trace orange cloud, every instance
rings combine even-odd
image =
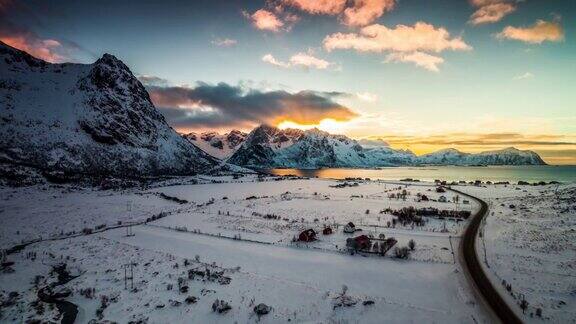
[[[502,32],[499,33],[495,36],[500,39],[511,39],[533,44],[540,44],[545,41],[558,42],[564,40],[564,32],[562,27],[558,21],[549,22],[542,20],[537,20],[535,24],[529,27],[516,27],[508,26],[504,28]]]
[[[345,0],[281,0],[282,4],[294,7],[310,14],[333,15],[340,15],[340,19],[342,23],[349,26],[358,27],[365,26],[373,22],[387,12],[394,8],[396,0],[353,0],[349,1]]]
[[[472,15],[470,18],[469,23],[476,25],[492,23],[497,22],[504,18],[507,15],[515,11],[516,10],[516,6],[510,3],[504,2],[494,2],[496,3],[491,3],[480,6]]]
[[[346,0],[284,0],[283,3],[294,7],[311,14],[319,14],[336,15],[342,12],[346,4]]]
[[[443,63],[444,59],[436,55],[432,55],[426,52],[439,53],[446,50],[463,51],[469,50],[473,48],[465,43],[461,37],[452,37],[446,29],[423,22],[417,22],[414,26],[396,25],[393,29],[379,24],[374,24],[363,28],[357,33],[337,33],[327,36],[323,43],[325,49],[329,51],[337,49],[351,49],[361,52],[391,52],[384,62],[410,62],[429,70],[437,72],[439,70],[438,65]]]
[[[323,43],[326,50],[331,51],[337,49],[352,49],[362,52],[381,52],[386,51],[403,52],[426,51],[439,53],[445,50],[469,50],[472,48],[459,37],[451,38],[449,32],[445,29],[441,27],[437,28],[430,24],[423,22],[417,22],[414,26],[398,25],[394,28],[389,28],[383,25],[375,24],[362,28],[359,33],[337,33],[330,35],[325,38]]]
[[[31,30],[17,24],[11,22],[18,4],[12,0],[0,0],[0,40],[6,44],[13,47],[26,52],[35,57],[46,61],[56,63],[65,61],[68,58],[63,54],[69,50],[58,41],[53,39],[43,39]]]
[[[440,57],[417,51],[409,53],[397,52],[392,53],[387,56],[385,62],[408,62],[413,63],[418,66],[434,72],[439,72],[438,65],[443,63],[444,59]]]
[[[276,32],[280,31],[285,24],[272,12],[265,9],[259,9],[251,15],[245,12],[244,15],[251,20],[254,27],[260,30],[264,30]]]
[[[373,22],[380,17],[386,12],[390,11],[394,8],[395,0],[355,0],[353,6],[345,9],[343,20],[345,25],[358,27],[367,25]]]
[[[57,52],[62,46],[60,42],[50,39],[40,39],[29,33],[28,34],[22,33],[22,34],[13,36],[7,35],[0,35],[0,40],[10,46],[24,51],[37,58],[54,63],[66,61],[66,58]]]
[[[430,24],[423,22],[417,22],[414,26],[398,25],[394,28],[389,28],[385,26],[377,24],[372,25],[362,28],[359,33],[337,33],[327,36],[324,40],[324,47],[329,51],[337,49],[352,49],[362,52],[381,52],[388,51],[403,52],[424,51],[435,52],[437,53],[446,50],[452,50],[459,51],[473,49],[459,37],[450,38],[450,33],[445,29],[441,27],[437,28]]]
[[[395,148],[409,149],[418,154],[423,154],[432,152],[443,148],[450,147],[469,152],[478,152],[503,148],[512,146],[521,149],[527,149],[536,151],[547,163],[556,164],[572,164],[576,163],[576,137],[572,135],[550,134],[495,133],[446,133],[437,135],[425,136],[383,135],[376,136],[372,136],[365,138],[371,140],[378,139],[382,139]]]

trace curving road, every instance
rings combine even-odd
[[[484,271],[475,249],[476,239],[482,220],[488,214],[488,207],[487,203],[480,199],[460,191],[450,188],[446,188],[461,195],[477,201],[481,207],[477,214],[472,216],[470,222],[463,235],[460,247],[463,260],[463,269],[468,272],[469,278],[471,278],[476,289],[481,295],[486,304],[490,307],[495,316],[503,323],[510,324],[522,323],[521,320],[509,306],[504,299],[495,288]]]

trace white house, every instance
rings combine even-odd
[[[356,230],[355,225],[351,222],[349,222],[349,223],[345,225],[343,230],[345,234],[346,233],[354,233]]]

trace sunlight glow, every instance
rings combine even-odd
[[[291,128],[296,129],[307,130],[315,128],[334,134],[339,134],[342,132],[345,122],[339,122],[333,119],[323,119],[317,124],[299,124],[295,122],[287,120],[282,122],[278,124],[277,128],[284,129]]]

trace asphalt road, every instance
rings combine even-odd
[[[491,309],[493,313],[502,323],[511,324],[522,323],[521,320],[509,306],[504,299],[495,288],[487,276],[482,267],[475,248],[476,238],[483,218],[487,216],[488,211],[488,207],[487,203],[480,199],[457,190],[451,188],[449,189],[461,195],[475,200],[479,202],[481,206],[479,212],[473,215],[468,226],[463,235],[460,247],[462,256],[464,261],[464,270],[468,272],[469,276],[472,280],[476,289],[482,296],[485,302]]]

